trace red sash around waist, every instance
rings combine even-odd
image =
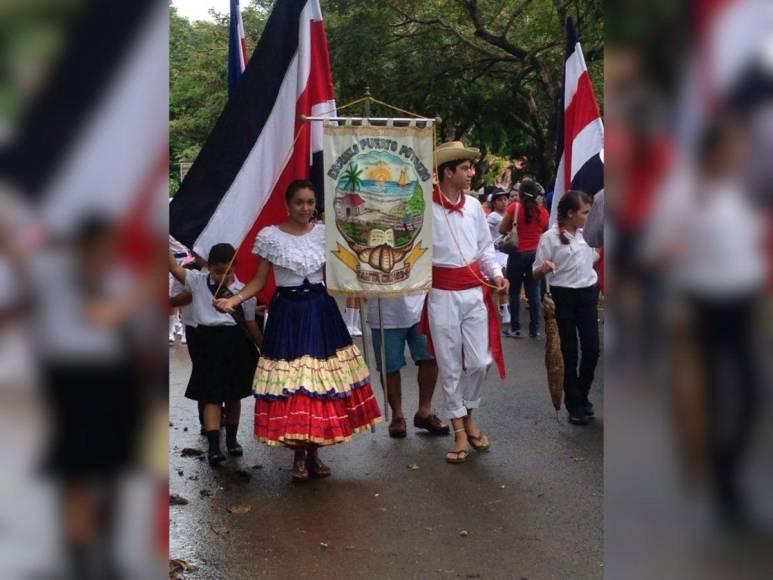
[[[436,289],[454,291],[482,287],[483,298],[488,314],[489,345],[501,377],[505,379],[506,373],[502,348],[498,314],[489,287],[481,283],[482,276],[479,263],[475,262],[467,266],[457,268],[433,266],[432,273],[432,287]],[[431,336],[427,302],[430,296],[426,297],[419,326],[419,331],[428,337],[428,349],[434,355],[434,347]]]

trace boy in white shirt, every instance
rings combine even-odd
[[[414,427],[426,430],[435,435],[447,435],[450,431],[448,425],[432,412],[431,404],[438,373],[435,359],[427,350],[427,338],[419,332],[418,328],[425,295],[382,298],[369,298],[368,303],[368,316],[367,321],[372,331],[372,337],[378,372],[382,370],[381,350],[382,324],[384,331],[384,339],[388,401],[394,417],[389,425],[389,436],[395,438],[404,438],[407,432],[402,406],[400,369],[406,365],[404,353],[407,344],[414,362],[418,366],[419,408],[414,417]],[[381,322],[379,316],[379,299],[381,303]]]

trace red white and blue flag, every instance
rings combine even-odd
[[[241,280],[249,280],[257,268],[257,258],[250,253],[258,232],[264,227],[280,223],[287,218],[283,192],[294,179],[310,179],[316,184],[320,197],[323,190],[323,131],[321,122],[301,122],[300,115],[335,114],[334,91],[326,36],[319,0],[278,0],[241,80],[170,205],[170,234],[205,259],[214,244],[226,242],[237,248],[237,274]],[[260,297],[264,301],[273,289],[269,287]]]
[[[231,0],[230,7],[229,59],[228,70],[228,90],[229,96],[232,95],[239,82],[248,62],[248,55],[243,22],[239,4],[239,0]]]
[[[579,40],[579,34],[572,19],[568,19],[566,25],[566,55],[562,114],[559,118],[557,156],[557,172],[551,209],[550,224],[556,223],[558,202],[567,190],[580,190],[592,196],[604,187],[604,127]]]

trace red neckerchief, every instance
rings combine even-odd
[[[461,191],[459,201],[455,204],[451,202],[441,193],[439,188],[435,188],[433,191],[433,201],[447,210],[452,213],[457,211],[460,215],[464,215],[462,209],[464,207],[466,195]]]

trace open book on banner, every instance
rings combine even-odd
[[[408,127],[329,125],[324,128],[325,213],[328,255],[326,273],[328,290],[332,293],[351,295],[403,295],[427,292],[431,287],[432,243],[431,225],[433,137],[432,127]]]

